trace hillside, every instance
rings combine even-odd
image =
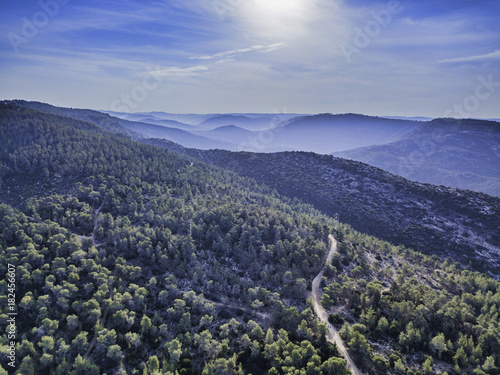
[[[333,155],[367,163],[412,180],[434,184],[461,188],[485,193],[496,196],[500,196],[500,125],[496,122],[477,120],[464,120],[438,119],[428,123],[399,141],[387,144],[340,152]]]
[[[339,115],[323,114],[311,116],[297,115],[242,114],[238,115],[176,115],[159,112],[131,114],[108,112],[114,116],[95,111],[54,107],[44,103],[15,101],[17,105],[87,121],[111,131],[127,134],[138,140],[153,138],[165,139],[186,147],[206,150],[219,149],[234,151],[267,152],[290,151],[309,151],[326,154],[363,162],[380,168],[414,181],[470,190],[500,197],[500,156],[498,149],[500,143],[498,122],[479,120],[463,120],[443,119],[420,121],[402,118],[381,118],[353,114]]]
[[[327,154],[332,152],[348,150],[354,148],[388,143],[398,139],[420,126],[419,122],[403,120],[396,120],[352,114],[335,115],[329,114],[320,114],[312,116],[306,116],[293,120],[282,128],[276,129],[275,141],[270,146],[276,149],[281,149],[289,151],[310,151],[322,154]]]
[[[106,134],[91,124],[8,105],[0,105],[0,136],[9,141],[1,144],[2,182],[0,201],[9,203],[0,205],[2,267],[5,271],[8,263],[15,264],[18,278],[20,319],[18,323],[19,359],[25,367],[44,372],[52,369],[59,373],[92,373],[143,368],[198,373],[204,368],[214,368],[222,365],[251,372],[260,372],[251,359],[251,348],[265,345],[261,326],[266,327],[265,313],[272,317],[274,334],[283,340],[280,345],[292,345],[296,326],[303,319],[312,329],[308,337],[310,357],[318,355],[317,367],[330,360],[336,350],[322,342],[322,329],[307,310],[303,294],[308,282],[316,273],[326,252],[327,219],[309,217],[307,211],[280,201],[268,190],[225,171],[190,161],[162,149]],[[242,309],[218,308],[216,303],[235,300]],[[263,362],[264,370],[273,366]]]
[[[339,214],[342,221],[351,225],[359,231],[373,235],[396,244],[402,244],[430,255],[435,254],[443,258],[448,257],[459,261],[464,265],[500,277],[500,239],[498,231],[500,224],[500,199],[483,194],[415,183],[365,164],[318,154],[293,152],[271,154],[233,153],[217,150],[202,152],[192,150],[190,154],[235,171],[243,176],[250,177],[275,189],[281,194],[309,203],[322,212],[332,216]]]
[[[349,374],[335,346],[328,343],[326,326],[316,318],[309,295],[313,280],[323,270],[321,303],[329,310],[331,324],[338,324],[343,340],[358,368],[370,374],[435,373],[444,372],[494,374],[500,361],[496,355],[500,346],[497,310],[500,306],[500,283],[482,274],[461,270],[455,263],[424,255],[359,233],[299,200],[286,198],[265,186],[231,172],[149,144],[143,144],[83,121],[0,103],[0,233],[0,267],[7,276],[0,284],[1,372],[9,368],[10,341],[15,340],[15,367],[18,373],[67,375],[120,374]],[[10,306],[17,310],[15,338],[7,338]],[[338,253],[324,266],[331,235],[339,240]],[[15,283],[15,304],[7,298],[12,287]],[[149,141],[154,144],[168,145],[166,141]]]
[[[197,126],[201,129],[213,129],[225,126],[233,125],[251,131],[260,131],[270,129],[286,123],[298,117],[298,115],[288,114],[224,114],[222,115],[214,115],[202,122]]]
[[[167,127],[166,124],[158,125],[143,122],[126,120],[108,115],[108,114],[97,111],[81,109],[56,107],[44,103],[34,102],[30,102],[18,100],[4,103],[11,103],[21,107],[28,108],[48,113],[64,116],[83,121],[89,122],[112,132],[126,134],[131,136],[135,139],[154,138],[160,138],[183,145],[182,146],[202,149],[206,149],[218,148],[235,150],[236,146],[229,143],[196,135],[184,130],[177,128],[177,124],[169,124],[176,127]]]
[[[20,100],[15,100],[11,101],[3,101],[4,104],[12,104],[19,107],[26,108],[55,115],[63,116],[94,124],[111,132],[116,133],[126,134],[135,138],[140,137],[138,134],[121,126],[119,119],[97,111],[82,109],[58,107],[44,103]]]
[[[231,125],[226,125],[211,130],[205,131],[199,131],[195,132],[195,134],[209,138],[216,139],[221,141],[230,143],[234,145],[241,145],[245,143],[249,139],[252,137],[257,137],[259,132],[250,131],[237,126]],[[233,150],[237,150],[239,148],[234,146]]]

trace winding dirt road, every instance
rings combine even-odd
[[[312,294],[314,306],[314,310],[321,322],[326,323],[328,331],[327,340],[328,341],[336,345],[339,352],[347,362],[347,367],[353,375],[364,375],[357,367],[348,352],[341,337],[335,327],[328,322],[328,315],[325,309],[320,302],[321,295],[320,286],[321,280],[325,270],[325,266],[321,271],[314,279],[312,285]],[[331,263],[333,256],[337,251],[337,240],[331,235],[329,236],[330,244],[330,248],[325,265]]]

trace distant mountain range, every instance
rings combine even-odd
[[[171,114],[162,112],[136,113],[101,112],[88,110],[60,108],[41,103],[21,101],[15,101],[16,105],[91,122],[111,131],[126,134],[136,139],[164,139],[188,148],[194,148],[203,150],[220,149],[231,151],[248,151],[261,153],[291,151],[303,151],[336,156],[364,162],[415,181],[481,192],[500,197],[500,126],[497,121],[445,119],[435,120],[425,117],[374,117],[355,114],[320,114],[314,115],[292,114]]]
[[[383,145],[379,145],[334,153],[333,155],[367,163],[415,181],[431,183],[435,185],[441,185],[464,188],[487,193],[491,195],[500,196],[500,124],[496,122],[480,120],[446,120],[440,119],[425,123],[409,135],[398,141]]]

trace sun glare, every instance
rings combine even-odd
[[[279,38],[285,40],[301,34],[309,17],[308,4],[307,0],[254,0],[246,2],[243,16],[256,34],[262,34],[270,38]]]
[[[295,12],[300,11],[304,4],[304,0],[254,0],[256,5],[260,9],[265,12],[275,13],[276,14],[281,13],[285,15],[291,15]]]

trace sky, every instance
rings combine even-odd
[[[359,113],[382,116],[408,116],[500,118],[500,0],[220,0],[39,0],[0,0],[0,99],[20,99],[40,101],[59,106],[130,112],[163,111],[173,113]]]

